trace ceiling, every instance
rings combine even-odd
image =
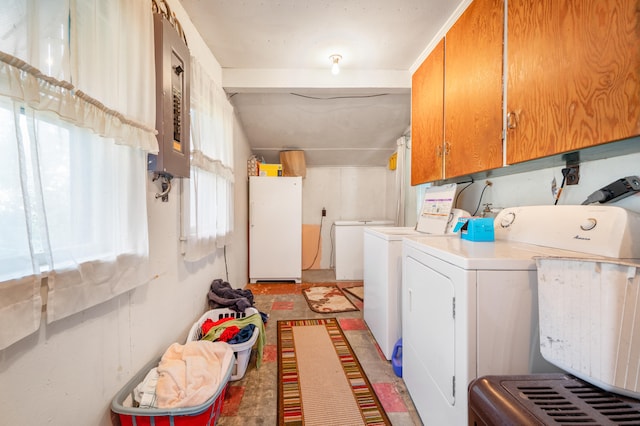
[[[417,62],[450,19],[465,0],[182,0],[182,5],[222,68],[223,86],[238,115],[253,152],[269,163],[278,163],[280,150],[304,149],[307,166],[384,166],[395,149],[397,139],[409,132],[411,72]],[[330,70],[332,54],[341,54],[340,74],[334,76]]]

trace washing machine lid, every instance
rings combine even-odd
[[[416,230],[423,233],[432,234],[445,234],[450,215],[455,199],[457,184],[453,183],[440,186],[433,186],[426,189],[417,223]]]

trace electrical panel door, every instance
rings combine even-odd
[[[149,154],[149,170],[160,173],[168,174],[172,177],[189,177],[190,165],[190,135],[189,131],[190,123],[189,119],[190,101],[190,56],[188,48],[174,27],[161,14],[154,14],[155,59],[156,65],[156,126],[158,134],[159,151],[158,155]]]

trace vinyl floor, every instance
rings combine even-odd
[[[302,284],[286,283],[268,283],[248,284],[245,288],[250,289],[254,295],[255,307],[262,312],[269,314],[269,321],[266,327],[266,343],[261,367],[256,370],[255,357],[257,351],[253,350],[245,375],[241,380],[230,382],[225,399],[222,414],[218,420],[218,426],[232,426],[277,425],[277,330],[276,321],[284,319],[294,319],[317,318],[330,316],[338,318],[341,326],[367,376],[393,425],[402,426],[423,425],[419,417],[402,379],[395,375],[391,363],[384,358],[366,324],[363,319],[363,302],[347,293],[348,298],[361,310],[351,312],[324,314],[312,312],[302,294],[302,289],[316,285],[337,284],[340,288],[363,284],[361,281],[349,282],[341,281],[336,283],[332,270],[305,271]]]

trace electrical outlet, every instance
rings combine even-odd
[[[565,184],[568,185],[577,185],[579,182],[580,175],[579,174],[579,165],[569,165],[564,169],[561,171],[563,172],[565,179]]]

